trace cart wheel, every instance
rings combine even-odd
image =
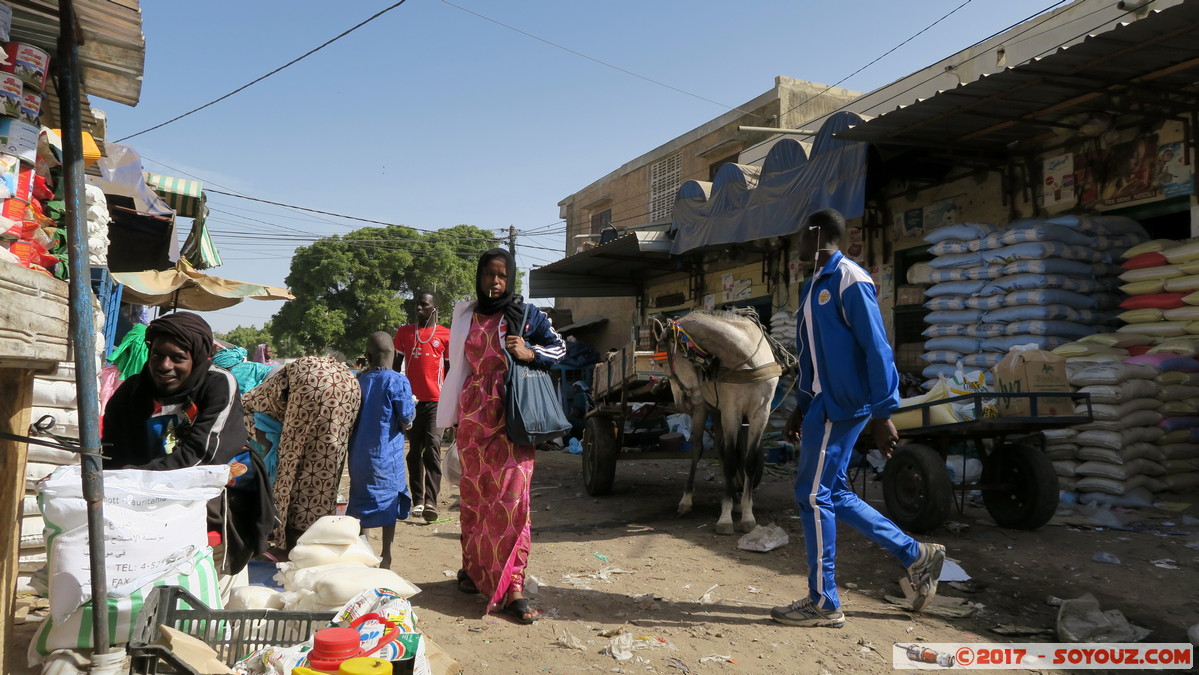
[[[981,480],[984,505],[991,516],[1001,527],[1032,530],[1040,527],[1051,519],[1057,507],[1059,498],[1059,487],[1056,473],[1051,461],[1037,448],[1026,445],[1009,444],[993,450],[984,462]]]
[[[584,429],[582,442],[583,450],[583,473],[585,486],[589,495],[600,496],[608,494],[611,490],[614,481],[618,449],[616,443],[616,430],[612,419],[604,416],[594,416],[587,419]]]
[[[941,525],[947,517],[952,500],[952,487],[944,459],[933,449],[922,445],[912,444],[899,447],[886,463],[883,474],[884,499],[891,520],[905,529],[917,533],[925,533]]]

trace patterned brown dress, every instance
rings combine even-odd
[[[279,420],[283,427],[278,450],[279,460],[273,493],[280,521],[271,536],[272,543],[286,549],[295,544],[293,540],[320,517],[335,514],[338,484],[346,455],[349,438],[361,404],[361,389],[353,374],[345,365],[330,357],[303,357],[286,365],[243,397],[246,428],[254,434],[253,413],[265,413]]]

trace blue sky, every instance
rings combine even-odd
[[[564,241],[556,203],[629,160],[771,89],[776,74],[832,85],[962,4],[964,0],[926,0],[917,4],[883,0],[714,2],[710,0],[611,0],[603,3],[539,0],[501,3],[472,0],[410,0],[314,55],[245,91],[181,121],[126,141],[144,154],[147,170],[204,180],[207,188],[426,229],[468,224],[487,229],[543,230],[555,233],[518,239],[518,264],[524,269],[561,259]],[[219,97],[304,53],[392,3],[387,0],[330,2],[209,0],[201,3],[142,2],[147,63],[140,105],[132,108],[93,98],[109,117],[108,139],[120,139]],[[255,239],[266,233],[319,236],[350,231],[363,225],[210,193],[214,237],[226,263],[211,273],[230,278],[282,286],[296,242]],[[866,91],[885,85],[1055,4],[1053,0],[972,0],[938,25],[839,86]],[[217,331],[264,323],[282,303],[248,301],[226,310],[204,314]],[[519,30],[665,85],[652,83],[528,37]]]

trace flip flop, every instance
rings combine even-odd
[[[541,616],[540,612],[532,608],[526,598],[519,598],[510,602],[501,610],[519,623],[527,625],[535,623]]]
[[[462,592],[468,594],[478,594],[479,590],[473,581],[464,569],[460,569],[457,575],[458,589]]]

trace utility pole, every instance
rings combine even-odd
[[[509,250],[515,261],[516,255],[516,229],[514,225],[510,225],[508,229],[508,238]]]

